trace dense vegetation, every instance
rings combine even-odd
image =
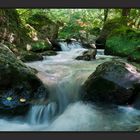
[[[125,56],[127,56],[133,52],[133,55],[128,60],[134,60],[139,61],[139,38],[140,18],[138,18],[140,14],[140,9],[1,9],[0,12],[1,17],[0,20],[1,25],[0,30],[0,38],[1,42],[9,46],[12,50],[21,60],[25,60],[24,56],[26,53],[26,57],[32,60],[31,56],[41,58],[39,53],[50,50],[53,50],[53,47],[56,47],[56,40],[61,39],[65,39],[74,38],[80,41],[85,44],[90,43],[96,43],[97,48],[106,48],[106,54]]]

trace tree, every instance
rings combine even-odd
[[[132,9],[122,9],[122,10],[121,14],[122,18],[124,24],[127,25],[129,14],[130,16],[130,10]]]
[[[104,23],[105,23],[108,17],[109,9],[104,9]]]

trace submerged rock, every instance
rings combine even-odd
[[[76,57],[77,60],[84,60],[88,61],[96,59],[96,53],[97,53],[96,49],[90,49],[84,52],[83,53],[81,56]]]
[[[21,115],[25,115],[29,109],[30,106],[32,101],[43,99],[48,97],[48,91],[44,85],[42,83],[35,75],[35,71],[28,67],[23,64],[22,61],[16,59],[16,57],[9,48],[2,44],[0,44],[0,115],[7,115],[7,114],[11,116]]]
[[[82,96],[83,100],[86,101],[96,102],[103,103],[121,105],[127,105],[131,104],[135,105],[136,99],[138,99],[140,92],[140,73],[137,72],[135,67],[127,63],[122,62],[118,61],[109,61],[99,65],[94,73],[90,75],[86,81],[83,86],[85,92],[84,93]],[[140,103],[140,99],[139,97],[139,101]]]

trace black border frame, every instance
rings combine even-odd
[[[1,0],[0,3],[0,8],[140,8],[140,0]],[[19,140],[32,140],[30,139],[37,140],[51,140],[49,139],[58,140],[58,139],[63,140],[104,140],[102,139],[111,140],[133,140],[139,140],[140,138],[140,133],[138,132],[100,132],[96,131],[92,132],[47,132],[35,132],[37,131],[31,132],[30,131],[28,132],[2,132],[1,130],[0,135],[0,140],[12,140],[10,139]]]
[[[140,133],[124,132],[25,132],[2,132],[4,133],[0,133],[0,139],[5,140],[12,140],[10,139],[17,140],[35,140],[59,140],[57,139],[64,140],[105,140],[103,139],[108,140],[139,140],[140,138]]]
[[[129,8],[129,7],[133,8],[140,7],[140,1],[138,0],[1,0],[0,3],[0,7],[7,8],[26,8],[24,7],[33,8],[51,8],[63,8],[61,7],[70,8],[102,8],[118,8],[122,7],[125,8]]]

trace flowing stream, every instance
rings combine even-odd
[[[90,61],[76,60],[74,59],[87,49],[82,48],[80,43],[76,42],[69,44],[62,42],[61,47],[63,51],[58,52],[57,56],[45,56],[43,61],[38,61],[30,63],[25,63],[29,66],[38,70],[37,76],[41,79],[43,83],[47,85],[50,93],[49,103],[45,104],[37,104],[33,105],[27,115],[25,120],[19,119],[21,118],[16,118],[11,121],[6,119],[0,119],[0,131],[133,131],[140,125],[140,111],[135,109],[131,107],[126,107],[120,106],[112,108],[106,108],[100,107],[95,104],[86,104],[81,101],[79,97],[81,88],[81,86],[91,73],[93,73],[98,65],[104,62],[108,61],[112,59],[119,59],[112,56],[105,56],[103,50],[98,50],[97,53],[96,60]]]

